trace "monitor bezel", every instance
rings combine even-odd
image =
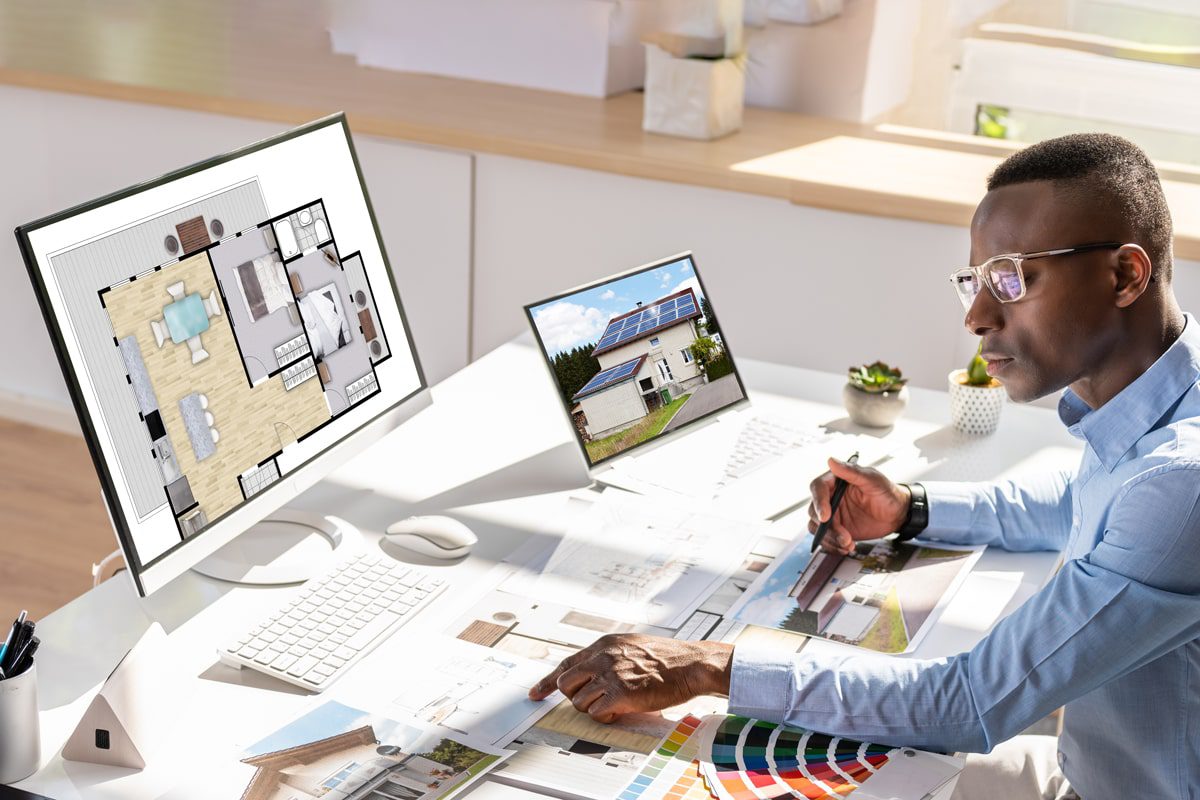
[[[244,146],[191,164],[16,227],[14,232],[50,337],[101,486],[105,506],[138,596],[145,597],[187,570],[187,566],[159,579],[154,570],[186,547],[200,548],[193,564],[251,528],[253,523],[240,530],[220,532],[218,526],[232,515],[249,508],[266,509],[257,518],[260,522],[295,496],[297,481],[315,482],[313,475],[322,459],[329,463],[322,476],[339,466],[338,452],[355,446],[353,441],[407,404],[413,404],[413,413],[428,404],[428,384],[412,335],[410,323],[402,302],[345,113],[338,112]],[[336,442],[299,465],[276,484],[227,512],[193,537],[183,540],[143,565],[93,423],[93,414],[86,402],[62,332],[29,237],[34,231],[239,158],[333,125],[341,125],[381,257],[400,316],[418,380],[418,388],[355,426]]]
[[[524,310],[544,365],[549,375],[568,422],[572,437],[590,473],[610,466],[615,460],[647,452],[715,420],[717,416],[749,404],[749,397],[725,331],[721,330],[721,343],[733,366],[733,372],[742,394],[741,399],[711,411],[676,429],[594,462],[588,456],[584,442],[578,433],[571,418],[570,403],[564,399],[547,349],[542,339],[533,316],[533,309],[609,283],[659,268],[688,258],[705,299],[710,296],[693,251],[683,251],[672,256],[660,259],[604,278],[581,285],[539,301],[526,304]]]

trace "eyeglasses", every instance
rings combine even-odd
[[[984,283],[999,303],[1012,303],[1025,296],[1026,286],[1021,265],[1025,261],[1054,256],[1066,255],[1098,250],[1119,248],[1123,244],[1116,242],[1103,242],[1082,245],[1074,247],[1027,253],[1001,254],[990,258],[982,264],[956,270],[950,277],[965,310],[969,310],[981,288]]]

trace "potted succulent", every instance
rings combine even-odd
[[[848,381],[843,391],[844,406],[853,422],[868,427],[890,427],[908,404],[907,379],[902,377],[900,368],[893,368],[880,360],[871,364],[849,367],[848,372]]]
[[[950,372],[948,377],[952,422],[955,429],[964,433],[976,435],[987,435],[993,433],[997,428],[1006,393],[1001,382],[987,373],[987,363],[981,356],[982,341],[966,369],[958,369]]]

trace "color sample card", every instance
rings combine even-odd
[[[698,733],[702,723],[698,718],[688,715],[681,720],[645,763],[641,771],[627,787],[617,795],[618,800],[710,800],[713,796],[706,787],[700,774],[697,760],[701,748]]]
[[[708,760],[701,767],[702,773],[717,787],[719,795],[737,800],[784,797],[819,798],[840,798],[849,796],[886,763],[895,749],[782,726],[762,721],[733,716],[721,720],[714,734]]]

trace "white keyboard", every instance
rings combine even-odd
[[[366,553],[343,563],[328,574],[305,583],[298,594],[218,653],[226,664],[254,669],[314,692],[324,691],[390,634],[433,600],[444,588],[444,582],[378,554]]]
[[[821,429],[811,425],[803,425],[791,420],[769,416],[755,416],[748,421],[739,434],[734,448],[726,464],[726,474],[729,479],[740,478],[774,461],[791,448],[802,448],[831,438]]]

